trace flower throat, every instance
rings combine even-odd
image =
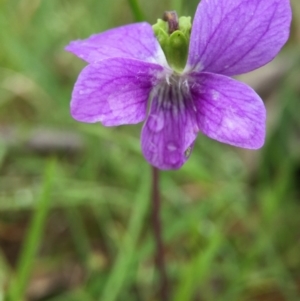
[[[188,53],[189,44],[191,28],[191,17],[182,17],[178,18],[176,11],[166,11],[163,16],[163,19],[158,19],[156,24],[152,26],[156,37],[163,50],[169,65],[177,72],[180,73],[182,72],[186,64]]]

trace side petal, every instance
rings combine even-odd
[[[202,0],[198,6],[193,24],[190,43],[188,62],[188,68],[198,71],[203,71],[228,75],[235,75],[248,72],[264,65],[273,59],[278,53],[289,37],[290,26],[291,22],[291,9],[289,0]]]
[[[164,72],[164,68],[159,65],[144,62],[136,60],[120,58],[112,58],[86,66],[80,74],[74,87],[71,102],[71,115],[76,120],[89,123],[100,122],[107,126],[114,126],[124,124],[134,124],[143,121],[146,115],[148,97],[153,85],[159,81],[160,74]]]
[[[142,151],[147,161],[152,165],[160,169],[166,170],[179,168],[185,163],[189,156],[193,147],[193,143],[197,136],[198,128],[194,112],[189,106],[191,103],[190,95],[183,92],[177,84],[174,86],[167,84],[152,90],[151,100],[152,99],[149,113],[146,121],[143,127],[141,135],[141,143]]]
[[[145,23],[140,23],[132,24],[112,29],[99,34],[95,34],[84,40],[80,40],[72,41],[65,49],[70,52],[89,63],[97,62],[108,58],[117,57],[130,58],[167,65],[165,56],[156,38],[155,38],[153,30],[150,24],[143,22]]]
[[[231,78],[225,76],[208,73],[201,73],[197,74],[193,74],[192,94],[195,107],[197,111],[197,120],[200,131],[209,137],[218,141],[240,147],[252,149],[260,148],[263,145],[265,137],[265,130],[266,112],[265,107],[260,97],[256,94],[254,90],[248,86]]]

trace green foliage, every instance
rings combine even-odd
[[[117,0],[71,0],[2,0],[0,4],[0,254],[0,300],[13,301],[30,300],[63,301],[125,301],[158,300],[158,276],[154,268],[154,245],[150,226],[149,169],[140,151],[139,139],[141,126],[106,128],[98,124],[81,124],[73,121],[69,114],[69,101],[73,85],[84,63],[62,49],[71,40],[86,37],[93,33],[134,21],[144,14],[151,24],[165,11],[180,8],[179,15],[192,15],[198,1],[153,1],[139,0],[143,11],[131,12],[130,8],[139,3]],[[267,98],[270,123],[266,145],[258,152],[235,149],[200,136],[190,159],[180,171],[163,172],[161,176],[163,233],[173,300],[237,301],[274,300],[298,301],[300,297],[299,185],[300,157],[299,89],[298,85],[300,60],[297,39],[300,25],[294,22],[294,33],[288,49],[295,59],[294,67],[273,90],[274,97]],[[53,143],[45,147],[41,139],[37,139],[39,131]],[[66,131],[72,142],[60,135]],[[47,133],[50,129],[55,134],[49,137]],[[293,6],[298,8],[299,4],[296,0]]]

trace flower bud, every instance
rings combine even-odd
[[[158,18],[156,25],[155,23],[152,27],[156,37],[163,50],[167,60],[169,64],[176,72],[181,73],[183,70],[186,64],[188,53],[189,44],[191,28],[191,17],[181,17],[178,19],[176,12],[170,11],[172,12],[164,12],[163,20]]]

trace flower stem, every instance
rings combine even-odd
[[[133,14],[134,18],[136,22],[144,21],[145,19],[144,15],[138,3],[138,0],[128,0],[129,5]]]
[[[153,228],[156,247],[156,252],[155,261],[156,267],[160,275],[160,296],[162,301],[169,301],[169,293],[168,280],[165,265],[164,251],[163,247],[162,230],[160,215],[160,204],[159,181],[159,171],[156,167],[152,167],[152,226]]]

